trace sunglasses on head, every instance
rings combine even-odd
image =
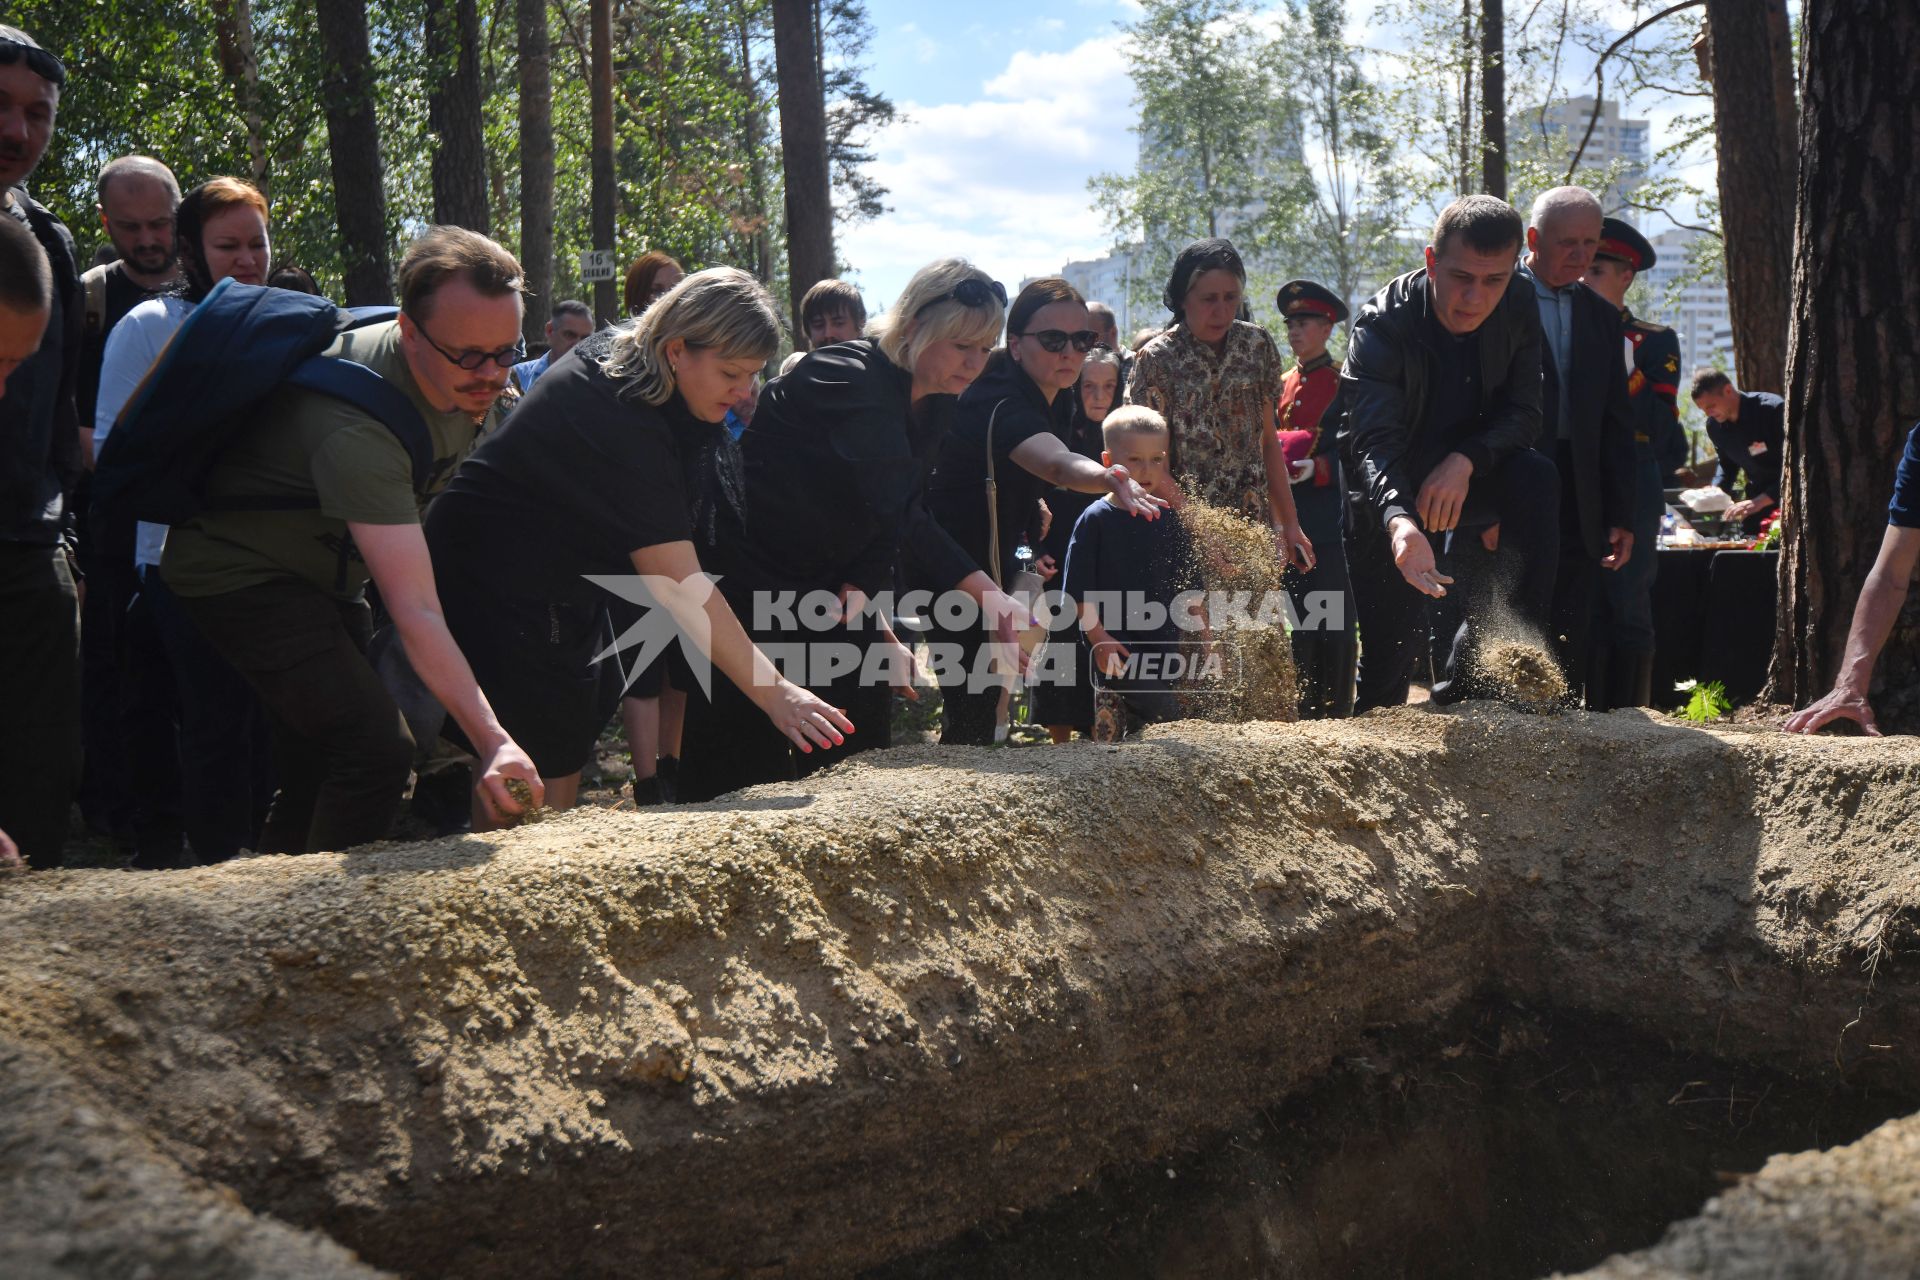
[[[1049,353],[1060,353],[1070,342],[1077,353],[1088,353],[1100,344],[1100,335],[1095,331],[1083,330],[1070,333],[1062,330],[1040,330],[1014,336],[1034,339]]]
[[[44,49],[23,42],[13,37],[0,34],[0,65],[10,65],[22,59],[32,72],[51,83],[57,88],[63,88],[66,80],[66,71],[59,59]]]
[[[1005,286],[997,281],[985,281],[970,277],[963,280],[948,292],[922,305],[916,312],[916,317],[933,307],[948,301],[957,301],[969,308],[983,307],[996,300],[1003,309],[1008,301]]]

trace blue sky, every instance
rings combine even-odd
[[[1135,164],[1133,89],[1122,52],[1121,25],[1139,14],[1137,0],[983,0],[964,6],[893,0],[867,0],[875,35],[866,55],[868,82],[892,98],[904,117],[874,139],[874,176],[889,189],[890,214],[839,233],[836,247],[873,309],[890,302],[917,267],[939,256],[964,255],[1011,286],[1024,277],[1049,273],[1071,260],[1102,256],[1114,239],[1092,203],[1087,180],[1101,172],[1130,172]],[[1696,102],[1631,103],[1630,114],[1652,121],[1655,148],[1663,144],[1663,124]],[[1375,0],[1354,0],[1351,36],[1366,44],[1397,45],[1397,38],[1370,28]],[[1591,72],[1569,69],[1563,84],[1575,94],[1591,85]],[[1688,171],[1692,180],[1712,186],[1711,163]]]
[[[1129,0],[988,0],[964,6],[868,0],[875,35],[867,56],[869,82],[891,97],[907,118],[877,138],[875,175],[889,190],[890,214],[841,233],[836,246],[873,306],[892,300],[915,268],[936,257],[961,253],[1006,282],[1058,269],[1066,260],[1103,254],[1112,240],[1092,206],[1086,181],[1100,171],[1132,171],[1134,159],[1132,88],[1119,52],[1120,24],[1139,11]]]

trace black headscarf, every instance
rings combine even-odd
[[[1172,314],[1175,322],[1184,322],[1184,300],[1194,277],[1209,270],[1222,269],[1230,271],[1244,283],[1247,275],[1240,255],[1227,239],[1215,237],[1194,241],[1181,250],[1175,261],[1163,298],[1163,303]]]

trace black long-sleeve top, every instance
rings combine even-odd
[[[1028,375],[1003,350],[996,353],[981,376],[959,397],[953,429],[942,441],[928,488],[928,508],[970,557],[972,567],[990,571],[990,527],[986,493],[988,444],[991,439],[1001,552],[998,581],[1007,582],[1015,569],[1014,556],[1049,482],[1012,461],[1011,454],[1022,442],[1043,434],[1061,435],[1050,402]]]
[[[718,550],[723,592],[745,589],[838,590],[849,583],[871,596],[893,586],[895,567],[903,554],[921,566],[933,587],[952,587],[974,569],[973,561],[929,514],[924,498],[927,473],[936,448],[951,422],[954,396],[911,397],[911,374],[890,361],[875,341],[859,339],[816,350],[764,389],[752,421],[740,438],[743,489],[740,533]]]

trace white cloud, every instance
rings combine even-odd
[[[874,306],[890,300],[916,268],[939,256],[964,255],[1008,282],[1056,270],[1067,261],[1103,254],[1111,240],[1087,188],[1088,179],[1101,172],[1130,172],[1136,159],[1132,87],[1121,52],[1122,35],[1114,31],[1060,52],[1015,51],[974,101],[941,104],[901,103],[904,119],[875,136],[872,176],[886,187],[892,212],[842,234],[841,255],[852,265]]]

